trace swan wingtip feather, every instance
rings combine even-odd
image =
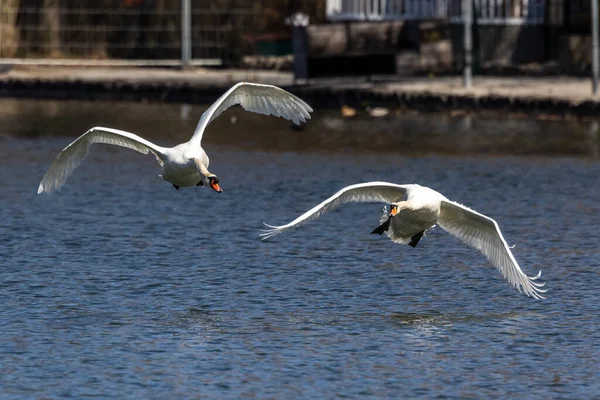
[[[540,278],[542,273],[542,272],[540,269],[538,273],[535,277],[530,278],[533,280],[536,280]]]

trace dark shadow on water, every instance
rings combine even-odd
[[[191,308],[186,311],[167,315],[161,320],[161,325],[165,327],[170,327],[184,330],[185,331],[197,331],[206,334],[219,332],[224,334],[225,330],[219,325],[223,318],[218,311],[210,310],[202,308]]]
[[[534,315],[530,312],[522,312],[511,310],[512,311],[490,313],[472,314],[442,313],[438,311],[434,311],[423,313],[394,313],[389,316],[392,321],[404,325],[426,325],[426,324],[443,326],[450,325],[454,323],[474,323],[476,324],[491,321],[502,321],[525,317],[530,317]]]

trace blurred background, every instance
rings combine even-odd
[[[287,55],[291,53],[291,30],[284,20],[297,11],[308,13],[314,22],[325,21],[326,0],[294,1],[248,1],[226,0],[188,1],[190,8],[184,11],[182,0],[2,0],[0,14],[0,56],[4,58],[47,59],[124,60],[148,59],[155,60],[157,66],[166,60],[180,59],[182,50],[182,20],[190,19],[191,58],[200,62],[237,66],[242,65],[244,56],[261,54],[268,55]]]
[[[296,73],[308,77],[336,74],[398,74],[420,72],[456,72],[464,66],[464,23],[467,1],[461,0],[209,0],[1,0],[0,5],[0,58],[15,64],[23,61],[40,63],[63,60],[116,64],[136,60],[147,60],[150,65],[172,65],[182,62],[203,65],[291,70],[296,55]],[[507,72],[523,66],[531,73],[589,74],[591,62],[591,0],[471,0],[473,68],[475,72]]]
[[[600,205],[600,101],[591,94],[597,87],[598,29],[592,29],[595,0],[0,0],[0,338],[0,398],[359,398],[597,398],[600,391],[598,360],[600,356]],[[548,300],[536,301],[519,293],[477,252],[437,228],[414,249],[368,233],[379,224],[382,204],[348,204],[288,234],[262,242],[258,235],[263,223],[284,224],[343,187],[365,181],[424,184],[497,220],[523,271],[547,281]],[[60,150],[94,125],[128,130],[165,147],[187,141],[206,108],[238,80],[276,84],[303,98],[316,110],[300,128],[284,120],[231,108],[210,124],[202,143],[225,192],[221,195],[199,187],[176,190],[157,176],[161,171],[153,158],[114,146],[95,146],[58,194],[37,195],[38,184]]]

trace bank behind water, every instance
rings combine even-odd
[[[568,119],[575,118],[594,119],[600,117],[600,99],[591,94],[591,80],[586,78],[556,76],[548,77],[497,77],[483,76],[474,78],[472,90],[463,88],[461,78],[456,76],[383,78],[333,78],[296,82],[291,72],[254,70],[176,69],[91,67],[60,67],[18,66],[0,74],[0,96],[5,97],[98,100],[114,100],[168,102],[198,104],[210,103],[227,88],[240,80],[278,85],[300,96],[316,107],[334,109],[346,105],[360,109],[370,106],[380,106],[396,109],[416,110],[425,112],[440,111],[487,113],[504,113],[539,118]]]
[[[236,106],[211,123],[202,143],[214,150],[215,146],[246,151],[327,153],[331,155],[339,153],[373,154],[376,158],[388,153],[397,156],[419,157],[432,154],[465,157],[470,155],[483,156],[501,155],[522,156],[568,156],[597,160],[600,156],[600,124],[595,120],[546,120],[530,118],[486,117],[482,119],[464,112],[430,114],[418,112],[393,111],[384,116],[374,117],[363,111],[349,117],[349,108],[329,110],[317,106],[311,121],[297,128],[288,121],[247,112]],[[10,142],[11,137],[45,140],[53,136],[62,136],[62,147],[93,126],[108,126],[136,133],[161,145],[173,145],[186,141],[194,130],[200,117],[210,103],[196,105],[159,102],[99,101],[0,98],[0,139],[6,138],[5,147],[13,150],[15,145]]]

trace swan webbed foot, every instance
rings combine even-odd
[[[392,217],[390,216],[387,220],[372,231],[371,234],[377,234],[382,235],[383,233],[389,229]]]
[[[178,190],[180,189],[180,186],[173,184],[172,184],[175,189]]]
[[[201,182],[198,182],[196,186],[199,186],[203,187],[204,185],[203,181],[199,181]]]
[[[424,235],[424,231],[422,231],[416,234],[411,237],[411,241],[407,244],[412,247],[415,248],[420,240],[423,236]]]

